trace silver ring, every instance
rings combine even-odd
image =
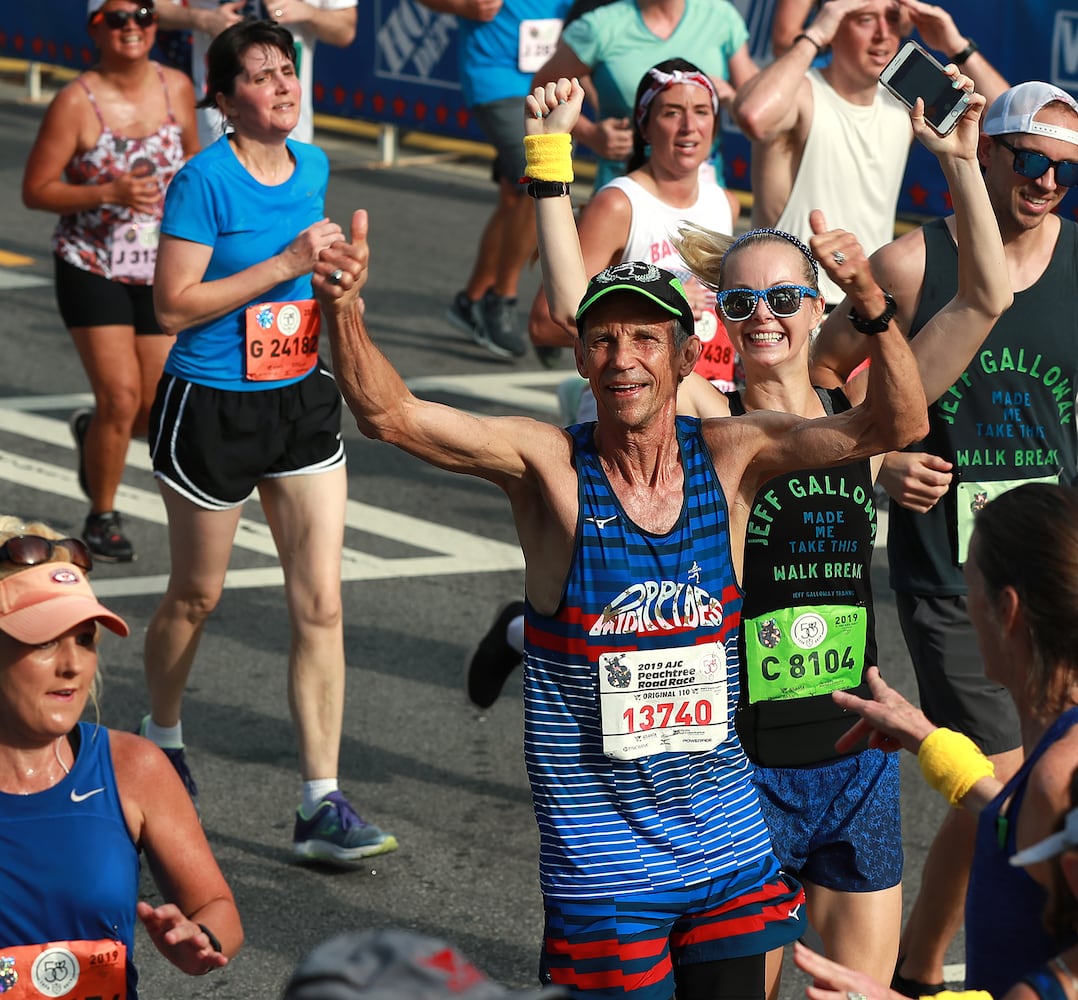
[[[335,285],[340,285],[344,273],[342,269],[338,268],[328,275],[328,281]]]
[[[283,14],[283,10],[281,9],[277,9],[274,11],[274,15],[276,18],[280,18]]]
[[[832,255],[835,263],[840,266],[846,261],[847,257],[842,251],[834,251]],[[848,994],[849,1000],[866,1000],[864,994],[858,994]]]
[[[851,991],[846,992],[847,1000],[868,1000],[867,995],[863,993]]]
[[[535,111],[534,114],[535,119],[540,120],[545,116],[541,110],[539,111]]]

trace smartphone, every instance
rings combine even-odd
[[[925,121],[940,135],[946,135],[952,131],[968,107],[970,98],[966,91],[953,88],[953,80],[945,74],[944,68],[937,60],[914,41],[907,41],[883,70],[879,78],[882,85],[911,109],[918,97],[923,99],[925,111]]]

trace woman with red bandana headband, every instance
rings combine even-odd
[[[718,126],[719,98],[710,77],[685,59],[668,59],[647,70],[637,86],[633,120],[633,150],[626,175],[608,182],[582,210],[578,225],[586,272],[591,275],[610,265],[629,260],[644,260],[671,271],[681,278],[694,309],[697,333],[705,348],[695,370],[724,390],[734,388],[734,350],[717,315],[714,294],[690,274],[672,242],[680,223],[689,221],[721,233],[732,233],[741,205],[732,192],[715,185],[709,157]],[[566,330],[552,319],[544,291],[540,288],[532,307],[528,328],[533,342],[544,348],[570,345],[575,332]]]

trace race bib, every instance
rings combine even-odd
[[[518,34],[518,70],[524,73],[533,74],[543,66],[554,52],[560,35],[562,20],[557,18],[546,18],[542,19],[526,19],[521,21]]]
[[[743,621],[749,703],[798,699],[856,687],[862,680],[868,616],[867,608],[847,605],[830,606],[818,606],[782,609]]]
[[[969,542],[971,537],[977,512],[990,501],[1016,487],[1028,483],[1036,483],[1059,484],[1059,475],[1026,479],[993,481],[987,482],[958,482],[957,487],[956,522],[957,554],[958,565],[964,564],[968,557]]]
[[[632,760],[651,754],[669,752],[701,752],[713,749],[725,740],[727,735],[727,691],[725,650],[719,642],[669,649],[601,654],[599,659],[600,701],[604,751],[609,757],[620,760]]]
[[[132,221],[118,224],[113,228],[110,239],[110,267],[114,279],[143,284],[152,283],[159,239],[159,224],[155,221]]]
[[[695,324],[695,333],[701,342],[702,350],[694,368],[695,372],[715,384],[732,389],[734,385],[736,354],[725,327],[713,309],[705,309]]]
[[[295,302],[269,302],[247,307],[245,318],[246,360],[246,379],[252,381],[268,381],[300,377],[307,373],[317,360],[320,325],[320,313],[315,300],[302,300]]]
[[[95,941],[58,941],[41,944],[9,947],[0,947],[0,994],[6,1000],[36,1000],[65,997],[69,1000],[122,1000],[127,995],[126,976],[126,947],[122,942],[104,939]]]

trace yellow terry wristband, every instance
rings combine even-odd
[[[970,990],[956,991],[944,990],[935,994],[933,1000],[993,1000],[992,995],[988,991],[982,990]]]
[[[526,159],[525,176],[533,180],[561,182],[572,182],[574,178],[571,150],[571,137],[568,132],[524,136]]]
[[[918,761],[925,779],[931,787],[943,795],[952,806],[958,806],[961,800],[981,778],[994,776],[994,766],[974,743],[967,736],[952,730],[941,728],[931,733],[922,743],[918,753]]]

